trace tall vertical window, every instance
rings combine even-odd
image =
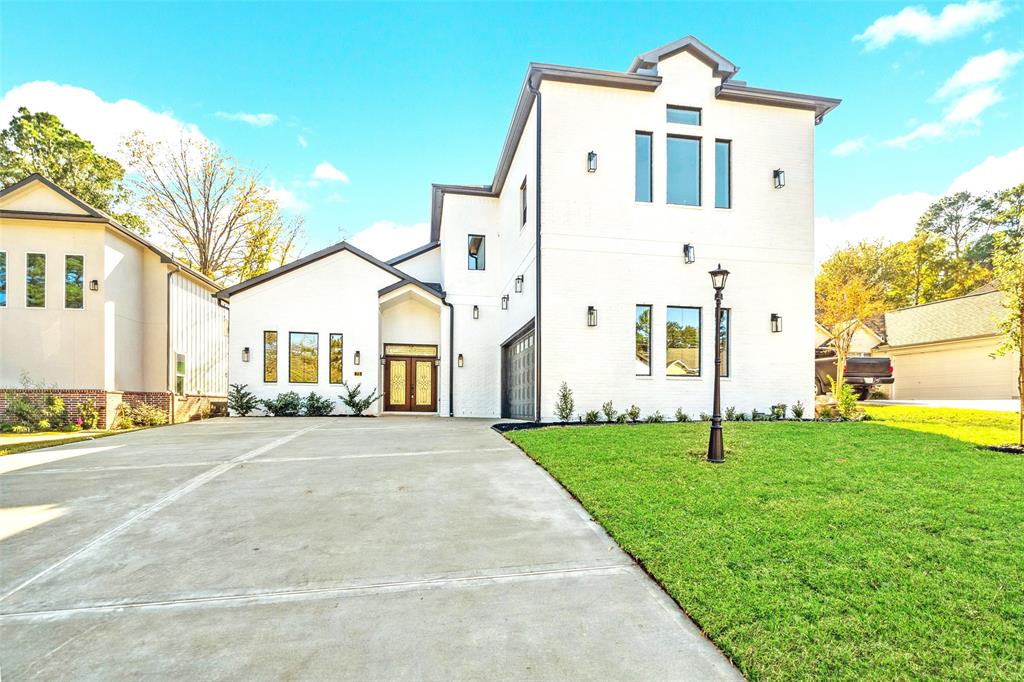
[[[651,372],[651,319],[652,305],[637,305],[635,311],[635,371],[637,376],[649,376]]]
[[[26,307],[33,308],[44,308],[46,296],[46,255],[38,253],[28,253],[26,261]]]
[[[669,306],[667,310],[666,325],[666,376],[701,376],[701,353],[700,342],[701,308]]]
[[[332,384],[341,384],[343,380],[343,335],[339,333],[333,333],[329,335],[329,382]]]
[[[175,394],[180,396],[185,394],[186,357],[184,354],[175,354]]]
[[[470,234],[468,237],[468,270],[485,270],[486,255],[485,250],[485,236]]]
[[[731,316],[729,307],[721,309],[721,317],[719,327],[719,342],[722,362],[721,366],[720,375],[728,378],[730,370],[730,320]]]
[[[701,126],[701,109],[697,108],[669,105],[667,108],[666,120],[670,123],[674,123],[698,126]]]
[[[635,202],[652,202],[652,134],[647,132],[635,132]]]
[[[264,331],[263,336],[264,349],[263,378],[264,382],[269,383],[275,383],[278,379],[278,331]]]
[[[65,264],[64,303],[66,309],[82,309],[84,305],[84,256],[78,255],[65,255]]]
[[[524,177],[523,181],[520,188],[520,202],[521,226],[525,226],[527,222],[527,217],[528,213],[527,208],[527,179]]]
[[[7,256],[6,252],[0,252],[0,307],[6,307],[7,301]]]
[[[715,208],[731,208],[731,142],[727,140],[716,140],[715,145]]]
[[[700,174],[701,166],[700,138],[676,136],[667,136],[667,202],[671,204],[694,206],[700,206],[701,182]]]
[[[318,333],[289,332],[289,383],[318,383]]]

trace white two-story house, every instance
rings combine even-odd
[[[734,78],[739,67],[691,36],[638,56],[624,73],[532,63],[529,67],[493,179],[486,185],[434,184],[430,243],[385,263],[343,242],[220,293],[232,305],[231,378],[266,397],[287,390],[336,393],[341,380],[382,392],[375,410],[435,412],[442,415],[553,420],[558,388],[563,381],[573,390],[579,415],[611,400],[620,411],[635,403],[644,413],[711,412],[715,343],[722,343],[723,403],[744,411],[813,400],[814,278],[813,243],[813,142],[815,127],[840,100],[751,87]],[[729,270],[720,329],[716,329],[710,271],[719,264]]]

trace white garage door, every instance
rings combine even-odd
[[[891,353],[895,378],[893,398],[903,400],[932,399],[1011,399],[1017,397],[1017,355],[1010,354],[997,358],[990,357],[998,345],[997,341],[987,340],[944,345],[933,350],[921,350],[905,353]]]

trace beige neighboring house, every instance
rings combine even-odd
[[[227,389],[228,307],[213,296],[221,289],[212,281],[173,259],[169,254],[37,173],[0,191],[0,422],[5,418],[7,394],[17,391],[38,402],[51,393],[60,394],[73,416],[79,402],[92,398],[101,412],[101,425],[109,426],[121,401],[145,402],[163,409],[177,422],[224,403]],[[22,387],[23,376],[46,389]]]
[[[993,358],[993,354],[1006,337],[999,332],[998,323],[1005,314],[1002,294],[992,286],[986,286],[968,295],[897,310],[885,313],[886,343],[875,349],[875,354],[890,357],[894,368],[893,400],[933,399],[1019,399],[1018,378],[1019,354],[1011,353]]]
[[[870,356],[875,348],[884,342],[881,336],[864,323],[858,323],[857,329],[852,337],[849,352],[850,356]],[[831,347],[831,338],[827,330],[821,324],[815,323],[815,356],[820,357],[833,354]]]

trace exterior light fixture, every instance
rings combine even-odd
[[[522,275],[517,276],[515,280],[515,293],[522,293],[524,280],[524,275],[520,274]]]
[[[683,248],[684,262],[687,264],[691,264],[695,262],[695,248],[693,244],[685,244]]]
[[[386,366],[386,356],[382,355],[380,358],[380,363],[382,367],[385,366]]]
[[[776,313],[771,313],[771,331],[774,333],[778,333],[782,331],[782,316]]]
[[[473,320],[474,319],[479,319],[479,307],[478,305],[474,305],[472,311]]]
[[[721,380],[722,343],[715,343],[714,391],[713,411],[707,458],[710,463],[724,463],[725,459],[722,432],[722,423],[720,402]],[[721,329],[723,292],[729,273],[719,264],[717,268],[709,272],[715,293],[715,320],[717,329]]]
[[[462,368],[464,365],[464,358],[463,354],[459,353],[457,357],[457,363],[458,367]]]
[[[777,189],[782,189],[785,185],[785,174],[784,170],[780,169],[775,169],[773,172],[774,187]]]
[[[501,309],[504,310],[508,310],[509,300],[509,296],[506,294],[502,296],[501,301]]]
[[[250,348],[245,346],[242,350],[242,362],[247,364],[250,360]]]
[[[354,354],[353,359],[353,364],[356,365],[360,365],[361,361],[361,356],[360,351],[356,350]]]
[[[595,173],[597,169],[597,153],[594,151],[589,151],[587,158],[587,173]]]
[[[593,306],[588,306],[587,313],[587,323],[588,327],[597,327],[597,309]]]
[[[89,290],[92,291],[98,291],[99,285],[99,284],[98,280],[94,279],[89,281]]]

